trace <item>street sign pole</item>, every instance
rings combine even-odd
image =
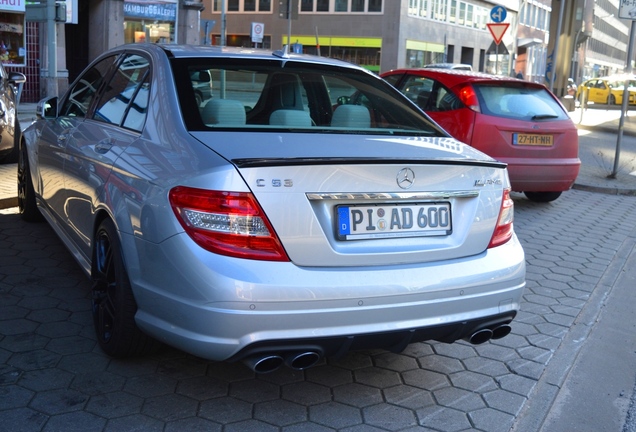
[[[621,114],[619,124],[613,170],[607,177],[610,178],[615,179],[617,175],[619,167],[620,153],[622,139],[624,126],[624,120],[629,101],[629,78],[633,72],[633,67],[632,62],[634,50],[634,34],[636,30],[636,23],[633,14],[636,9],[636,0],[621,0],[619,7],[619,18],[624,19],[632,19],[629,37],[629,42],[626,63],[627,61],[627,76],[624,82],[624,87],[623,98],[621,108]]]
[[[629,41],[627,57],[627,73],[628,75],[625,79],[623,97],[621,108],[621,114],[619,122],[615,155],[613,169],[611,173],[608,177],[609,178],[615,179],[617,175],[619,167],[620,152],[624,126],[624,121],[629,101],[629,83],[633,70],[632,62],[634,47],[634,35],[636,27],[636,21],[632,21],[629,36]]]

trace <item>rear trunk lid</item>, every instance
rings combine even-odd
[[[234,164],[263,209],[292,261],[298,266],[377,266],[419,263],[460,258],[479,254],[485,251],[494,230],[499,213],[503,188],[510,185],[504,165],[454,139],[442,137],[436,138],[333,134],[326,139],[324,134],[280,133],[244,133],[240,144],[235,142],[236,134],[194,132],[194,136]]]

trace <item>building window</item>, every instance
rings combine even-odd
[[[141,43],[145,42],[160,43],[175,43],[175,25],[177,10],[177,1],[173,0],[160,3],[140,3],[129,1],[124,1],[124,43]]]
[[[327,13],[331,12],[350,13],[382,13],[383,0],[300,0],[300,12],[309,13],[314,12]]]
[[[271,0],[226,0],[226,12],[260,12],[271,13],[272,9]],[[221,12],[222,6],[222,0],[212,0],[212,6],[214,12]]]
[[[25,15],[22,13],[8,13],[0,12],[0,60],[3,64],[22,65],[26,65],[25,32],[24,34],[25,24]]]
[[[408,15],[419,18],[426,18],[450,23],[473,28],[484,31],[488,30],[486,24],[489,18],[489,9],[459,0],[409,0]]]

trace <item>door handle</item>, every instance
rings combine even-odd
[[[113,144],[112,140],[110,139],[106,139],[101,141],[95,145],[95,151],[100,154],[104,154],[108,152],[112,148]]]

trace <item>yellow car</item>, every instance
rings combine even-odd
[[[628,80],[624,77],[601,77],[588,80],[579,85],[577,90],[576,99],[582,103],[585,96],[585,101],[597,104],[619,105],[622,104],[624,89],[624,83]],[[636,104],[636,77],[629,79],[629,104]]]

